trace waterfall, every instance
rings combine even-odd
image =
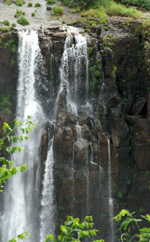
[[[61,85],[60,90],[60,92],[63,88],[65,86],[67,90],[67,102],[68,110],[72,113],[76,114],[77,116],[78,108],[79,104],[80,106],[81,92],[82,78],[85,74],[86,72],[85,82],[85,100],[87,101],[89,89],[88,65],[87,39],[77,31],[78,30],[72,27],[71,27],[67,30],[68,35],[65,41],[63,54],[61,59],[60,74]]]
[[[45,167],[42,185],[41,184],[41,163],[39,151],[40,151],[41,140],[43,133],[43,124],[46,120],[46,116],[41,106],[36,92],[35,85],[36,81],[41,78],[38,75],[39,70],[43,70],[42,62],[43,62],[41,53],[38,42],[38,37],[37,32],[27,30],[19,32],[18,66],[19,72],[17,91],[17,112],[16,119],[23,122],[29,114],[32,116],[32,121],[37,124],[36,128],[32,131],[28,143],[23,142],[24,151],[12,157],[16,165],[23,163],[27,163],[27,171],[23,174],[18,174],[9,181],[5,188],[3,195],[3,205],[4,207],[2,217],[2,237],[1,242],[6,242],[22,232],[30,231],[31,235],[31,239],[27,238],[25,242],[44,242],[48,233],[55,235],[55,215],[56,209],[54,195],[54,181],[53,172],[54,160],[53,147],[54,137],[49,137],[48,151],[45,163]],[[82,35],[74,27],[68,28],[67,36],[65,41],[63,54],[61,59],[60,72],[60,86],[58,95],[54,106],[55,100],[54,96],[56,91],[52,83],[50,87],[51,91],[50,99],[48,103],[50,107],[53,105],[58,111],[58,103],[60,94],[65,88],[67,94],[66,99],[67,111],[78,116],[78,111],[83,111],[85,117],[92,114],[92,107],[88,100],[89,88],[89,81],[88,70],[89,66],[87,46],[87,39]],[[76,141],[73,146],[73,152],[71,164],[72,168],[72,187],[73,202],[75,206],[74,198],[76,193],[75,180],[76,169],[75,158],[75,146],[80,144],[86,148],[85,156],[86,162],[83,169],[83,179],[85,183],[85,211],[89,216],[92,209],[91,203],[93,198],[91,192],[93,188],[92,181],[95,170],[98,174],[99,184],[101,179],[101,170],[99,165],[93,162],[95,161],[93,140],[89,140],[83,135],[84,131],[83,124],[82,126],[77,123],[75,127],[76,131]],[[108,193],[109,213],[110,221],[113,216],[113,206],[111,176],[111,165],[110,142],[108,138]],[[51,51],[50,63],[51,75],[53,67],[54,61],[53,51]],[[111,234],[112,238],[111,242],[114,242],[113,225],[111,222]],[[91,148],[90,159],[89,156],[89,144]],[[49,118],[54,117],[50,111]],[[74,206],[72,212],[75,212],[76,207]],[[51,122],[57,120],[48,120]],[[51,42],[51,50],[53,47]],[[53,81],[53,76],[50,81]]]
[[[49,233],[53,235],[54,237],[55,227],[54,220],[55,212],[54,199],[54,195],[53,190],[54,192],[53,175],[53,166],[54,162],[53,151],[53,137],[50,141],[50,146],[45,164],[45,172],[43,182],[42,196],[41,205],[42,206],[41,215],[40,217],[41,221],[40,234],[41,242],[45,242],[46,235]]]
[[[34,85],[37,77],[35,73],[42,58],[40,50],[38,43],[38,36],[36,32],[31,30],[31,31],[25,30],[27,31],[19,31],[19,47],[18,52],[19,74],[17,92],[17,112],[16,119],[22,122],[26,119],[27,115],[32,115],[32,121],[38,125],[30,135],[30,138],[27,144],[25,142],[20,145],[24,146],[24,151],[20,153],[13,156],[12,159],[15,163],[15,165],[26,163],[27,165],[27,171],[23,174],[18,174],[9,180],[3,195],[4,205],[2,218],[2,222],[3,226],[2,231],[2,242],[5,242],[15,237],[19,234],[26,231],[31,231],[32,238],[25,241],[38,241],[38,235],[39,223],[38,219],[40,194],[38,193],[39,187],[39,180],[40,160],[39,149],[41,140],[43,119],[45,118],[43,111],[37,99]]]
[[[110,144],[110,140],[108,137],[107,141],[108,149],[108,200],[109,212],[110,228],[111,236],[110,234],[111,238],[111,242],[114,242],[114,223],[112,219],[114,215],[114,211],[113,210],[114,208],[112,194],[112,189],[111,174],[111,155]]]

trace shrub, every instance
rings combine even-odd
[[[33,13],[32,11],[31,16],[34,17],[35,15],[34,11]]]
[[[53,15],[59,16],[63,15],[64,12],[62,7],[56,6],[58,7],[54,7],[53,10]]]
[[[129,17],[138,18],[142,17],[142,13],[139,11],[135,9],[132,9],[128,8],[125,6],[121,4],[118,4],[112,1],[109,6],[106,7],[105,10],[108,15],[124,16]]]
[[[148,0],[117,0],[117,2],[119,2],[123,4],[129,5],[136,6],[144,8],[148,10],[150,10],[150,1]]]
[[[5,4],[10,5],[11,5],[11,0],[8,0],[9,1]]]
[[[10,26],[15,27],[16,27],[16,24],[15,23],[11,23],[13,24]]]
[[[65,24],[67,22],[64,20],[62,20],[62,24]]]
[[[0,28],[0,32],[9,32],[10,30],[9,26],[8,28],[2,27]]]
[[[21,24],[22,25],[29,25],[29,21],[24,17],[20,17],[17,21],[17,23]]]
[[[34,7],[38,7],[36,8],[41,7],[41,4],[40,3],[36,3],[34,6]]]
[[[22,11],[20,10],[16,10],[15,18],[19,18],[22,14]]]
[[[18,6],[22,6],[25,2],[24,0],[16,0],[15,4]]]
[[[47,4],[54,4],[55,2],[55,0],[46,0]]]
[[[91,242],[91,238],[96,236],[98,231],[99,230],[93,229],[94,224],[91,216],[86,216],[83,221],[81,223],[79,218],[74,218],[71,216],[67,216],[67,220],[65,221],[63,225],[60,226],[60,230],[61,232],[59,236],[58,234],[58,241],[62,242],[67,241],[76,241],[80,242],[84,240],[82,239],[85,239],[85,241],[89,238]],[[57,242],[57,240],[50,234],[49,233],[46,237],[46,242]],[[98,242],[104,242],[104,240],[95,240]]]
[[[8,20],[4,20],[3,23],[4,25],[9,26],[10,24]]]
[[[70,11],[73,13],[80,12],[81,11],[80,7],[78,7],[72,10]]]
[[[32,7],[32,3],[28,3],[28,7]]]

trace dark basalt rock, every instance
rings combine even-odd
[[[47,12],[48,11],[51,11],[53,8],[48,6],[49,7],[46,7]]]

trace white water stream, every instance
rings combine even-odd
[[[50,146],[45,164],[45,172],[43,181],[42,198],[41,202],[42,208],[40,218],[41,223],[40,232],[40,236],[41,242],[45,242],[46,235],[48,234],[48,233],[53,235],[54,237],[55,230],[55,226],[54,222],[55,212],[54,195],[53,173],[54,156],[53,155],[53,137],[50,141]]]
[[[80,100],[79,94],[81,86],[82,80],[82,71],[87,74],[86,75],[85,80],[86,101],[87,101],[89,88],[88,65],[87,42],[86,37],[80,34],[78,30],[70,26],[67,30],[67,37],[65,41],[63,54],[61,59],[60,74],[60,78],[61,82],[60,93],[64,87],[65,85],[67,92],[67,102],[68,110],[72,113],[76,114],[77,116],[78,111],[78,107],[80,104],[79,98]]]
[[[111,176],[111,153],[110,144],[110,140],[108,137],[107,141],[108,147],[108,200],[109,216],[110,224],[111,238],[111,242],[114,242],[114,221],[112,219],[114,216],[114,207],[112,195],[112,184],[111,179],[112,181]]]
[[[34,86],[37,76],[35,78],[35,73],[37,66],[41,61],[42,56],[40,50],[38,43],[38,36],[36,32],[27,30],[19,32],[19,47],[18,52],[19,74],[17,92],[17,112],[16,119],[22,122],[26,119],[27,115],[32,115],[32,120],[37,126],[32,132],[29,136],[30,136],[28,143],[23,142],[22,146],[24,146],[24,151],[20,153],[13,156],[12,158],[15,162],[16,166],[18,164],[27,163],[27,171],[23,174],[18,174],[10,180],[7,185],[6,190],[4,193],[4,207],[2,219],[3,228],[2,231],[2,242],[6,242],[10,239],[14,238],[19,234],[26,231],[30,231],[32,235],[32,240],[28,239],[25,241],[36,241],[38,236],[36,232],[38,228],[38,210],[40,195],[38,192],[39,188],[39,177],[40,161],[39,150],[41,139],[43,129],[42,128],[43,119],[45,118],[42,108],[38,102],[36,95]]]

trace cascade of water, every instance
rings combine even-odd
[[[42,56],[41,57],[40,49],[38,43],[38,36],[36,32],[27,30],[19,32],[19,47],[18,52],[19,58],[19,73],[17,93],[17,114],[16,119],[22,122],[28,116],[26,115],[31,115],[33,120],[37,125],[36,129],[31,133],[30,138],[27,144],[23,143],[22,146],[24,146],[24,151],[19,154],[15,155],[12,159],[14,160],[16,165],[26,162],[27,166],[27,171],[23,174],[18,174],[14,177],[8,183],[4,193],[4,212],[2,218],[3,227],[2,232],[2,242],[5,242],[19,234],[25,231],[29,230],[32,234],[32,241],[37,241],[38,234],[37,232],[39,224],[37,217],[38,215],[39,201],[38,186],[39,178],[38,174],[40,162],[39,157],[39,148],[41,140],[42,132],[42,121],[41,117],[44,118],[44,114],[40,105],[36,97],[35,89],[34,84],[36,79],[35,74],[37,66],[41,60]],[[31,240],[27,238],[27,242]]]
[[[79,101],[81,97],[80,96],[79,98],[82,81],[82,77],[83,73],[86,73],[86,80],[85,87],[86,89],[85,94],[86,92],[85,99],[87,100],[89,88],[88,66],[88,65],[87,42],[85,37],[78,32],[75,28],[71,27],[68,30],[68,35],[65,42],[63,55],[62,56],[60,70],[60,75],[61,85],[60,92],[64,86],[65,84],[67,91],[67,102],[68,110],[72,113],[73,113],[77,114],[78,110]]]
[[[82,126],[79,125],[77,121],[76,127],[75,125],[76,131],[78,138],[81,138],[82,136]]]
[[[53,137],[50,141],[50,146],[45,164],[45,172],[43,182],[42,196],[41,205],[42,206],[41,215],[40,217],[41,221],[40,236],[41,242],[44,242],[47,234],[49,233],[53,235],[54,237],[55,229],[54,218],[55,214],[54,195],[53,172],[53,166],[54,162],[53,151]]]
[[[111,235],[111,242],[114,242],[114,223],[112,219],[114,215],[114,211],[113,210],[114,208],[112,194],[112,189],[111,174],[111,155],[110,144],[110,140],[108,137],[107,141],[108,147],[108,198],[109,214],[110,225]]]

